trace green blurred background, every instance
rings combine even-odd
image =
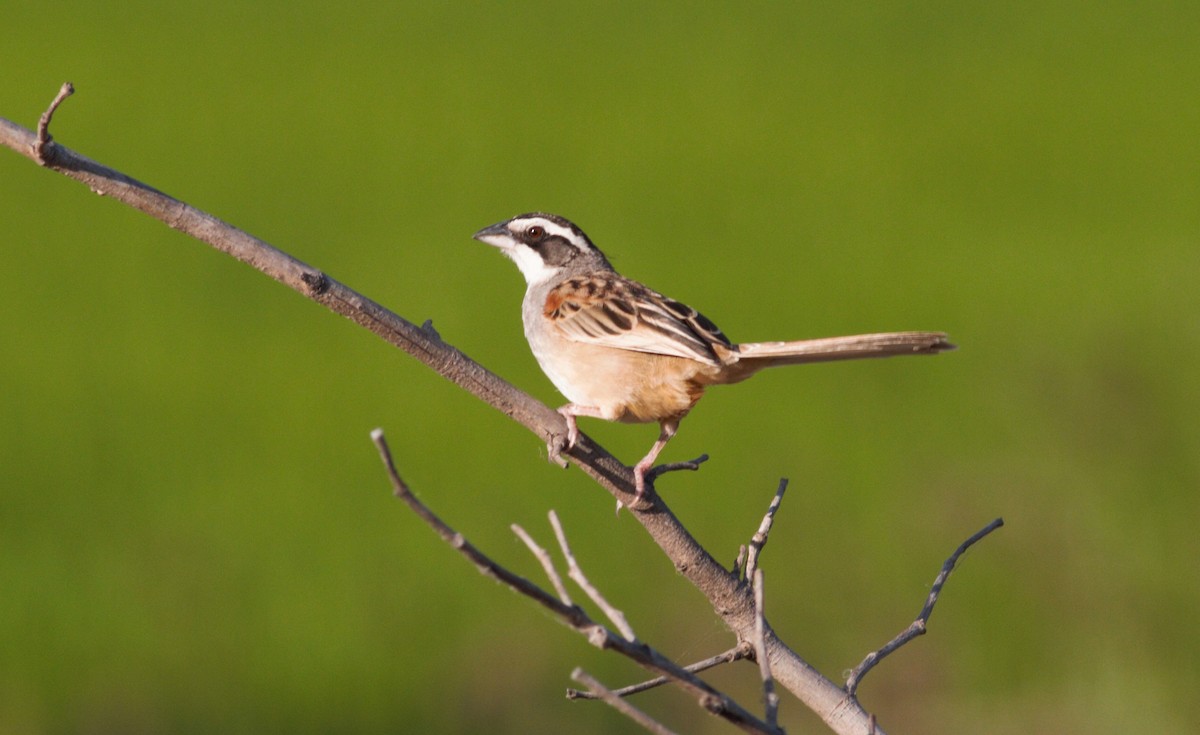
[[[65,79],[79,89],[54,120],[58,140],[272,242],[415,321],[431,318],[446,340],[554,406],[560,400],[528,354],[519,326],[520,274],[470,233],[523,210],[553,210],[579,222],[623,271],[701,309],[743,342],[901,329],[946,329],[962,348],[949,356],[780,370],[708,396],[665,456],[714,455],[701,473],[668,476],[659,487],[703,544],[728,563],[754,530],[781,475],[793,481],[764,560],[771,622],[809,661],[836,678],[913,619],[943,558],[964,538],[1000,514],[1008,524],[965,557],[923,637],[868,676],[860,696],[893,733],[1110,733],[1195,731],[1200,689],[1200,388],[1200,5],[1143,3],[558,4],[403,4],[393,8],[315,3],[10,3],[0,35],[0,115],[30,127]],[[642,732],[608,708],[562,699],[575,664],[615,686],[643,677],[631,664],[594,650],[528,601],[482,579],[392,498],[367,432],[384,427],[406,477],[425,501],[497,559],[541,581],[540,571],[507,527],[516,521],[549,543],[546,509],[557,508],[587,570],[645,639],[685,662],[729,647],[732,639],[634,523],[580,473],[549,466],[537,439],[376,338],[213,250],[9,152],[0,152],[4,284],[0,300],[0,733]],[[658,692],[636,702],[682,732],[728,732],[677,692]],[[654,440],[654,428],[584,422],[584,429],[630,462]],[[712,680],[757,707],[756,670],[740,663]],[[783,722],[794,732],[821,732],[820,724],[785,697]]]

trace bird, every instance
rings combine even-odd
[[[604,254],[576,224],[558,215],[538,212],[519,215],[479,230],[472,238],[495,247],[515,263],[528,283],[521,308],[524,333],[534,357],[544,373],[569,402],[558,409],[567,424],[566,449],[574,448],[579,438],[577,416],[631,423],[659,423],[659,436],[647,454],[633,466],[636,502],[647,495],[647,479],[657,458],[709,386],[738,383],[768,367],[828,361],[937,353],[954,349],[943,332],[909,331],[794,341],[733,343],[715,323],[696,310],[616,272]],[[550,446],[552,458],[559,450]]]

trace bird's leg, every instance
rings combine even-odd
[[[675,434],[679,424],[678,420],[668,420],[660,422],[660,435],[646,456],[635,465],[634,470],[636,494],[636,500],[644,497],[646,489],[646,474],[653,466],[656,459],[664,447]]]
[[[570,449],[574,447],[578,440],[579,432],[576,419],[576,415],[566,411],[564,406],[557,411],[564,417],[568,430],[565,449]]]
[[[569,403],[556,410],[565,420],[567,424],[567,434],[565,442],[561,442],[548,444],[548,451],[551,460],[566,467],[566,461],[561,458],[562,451],[572,449],[577,443],[580,435],[576,420],[576,416],[602,417],[601,409]]]

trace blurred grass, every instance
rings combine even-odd
[[[403,5],[390,11],[302,4],[71,3],[55,10],[17,0],[0,31],[0,114],[30,127],[64,79],[79,88],[54,121],[58,140],[267,239],[417,321],[432,317],[444,338],[553,405],[558,399],[524,348],[519,323],[520,274],[468,235],[483,225],[535,208],[576,219],[624,271],[704,310],[738,340],[793,338],[890,329],[947,329],[963,349],[943,358],[780,371],[711,395],[685,424],[669,455],[713,454],[703,471],[663,481],[671,504],[715,554],[730,561],[756,525],[780,474],[794,481],[765,559],[772,623],[810,660],[834,677],[909,622],[948,551],[997,514],[1009,524],[965,558],[923,638],[870,675],[860,694],[894,732],[1184,732],[1200,716],[1197,558],[1200,330],[1198,10],[1178,3],[848,4],[837,6]],[[557,507],[588,570],[645,637],[685,660],[702,658],[730,644],[699,598],[581,475],[544,464],[535,440],[375,339],[197,243],[11,155],[0,155],[6,286],[0,293],[0,683],[0,732],[635,732],[613,713],[560,700],[576,663],[615,685],[639,674],[593,651],[520,599],[480,579],[392,501],[366,432],[384,426],[407,479],[438,512],[507,564],[539,575],[506,526],[515,521],[548,540],[544,510]],[[663,692],[640,702],[686,732],[722,731],[678,696]],[[623,457],[640,456],[654,429],[590,424],[586,429]],[[755,702],[750,670],[734,668],[718,681]],[[785,725],[810,728],[812,720],[784,701]]]

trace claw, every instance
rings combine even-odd
[[[568,412],[571,406],[565,406],[557,410],[563,416],[567,424],[568,431],[565,449],[570,450],[578,443],[579,431],[577,424],[575,413]]]
[[[562,453],[573,449],[578,442],[579,434],[575,416],[567,410],[570,406],[565,406],[557,410],[559,414],[563,416],[567,424],[567,437],[555,436],[547,445],[549,460],[564,468],[569,467],[569,463]]]
[[[562,455],[563,450],[569,448],[565,446],[564,442],[560,441],[552,441],[547,444],[548,458],[549,461],[565,469],[569,467],[569,461]]]
[[[563,456],[563,452],[569,450],[571,447],[567,438],[557,434],[551,436],[546,446],[548,454],[547,457],[549,461],[565,469],[569,467],[569,461]]]

